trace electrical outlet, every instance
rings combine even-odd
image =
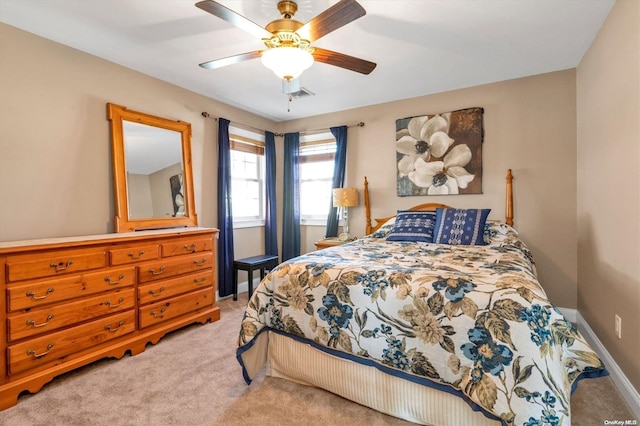
[[[621,318],[619,315],[615,315],[615,333],[619,340],[620,339],[622,334],[621,331]]]

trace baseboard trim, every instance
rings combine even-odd
[[[575,321],[580,332],[590,345],[598,354],[604,363],[607,370],[610,374],[612,380],[638,420],[640,417],[640,395],[617,364],[613,358],[582,316],[579,311],[571,310],[575,311],[576,321]],[[564,309],[560,307],[560,310],[564,313]]]
[[[238,294],[247,293],[248,291],[248,281],[243,281],[238,283]],[[260,279],[258,278],[254,278],[253,286],[253,290],[255,290],[260,283]],[[229,297],[231,297],[231,295],[230,295],[226,297],[220,298],[218,293],[216,293],[216,300],[220,300],[225,299]]]
[[[565,308],[559,307],[558,310],[564,315],[566,319],[575,324],[576,323],[578,311],[576,309],[570,308]]]

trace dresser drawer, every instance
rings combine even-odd
[[[161,249],[162,257],[168,257],[194,253],[212,251],[213,243],[212,237],[201,237],[199,238],[195,237],[193,238],[187,238],[169,242],[161,243]]]
[[[147,262],[139,266],[138,277],[138,283],[142,283],[162,279],[173,277],[206,269],[211,269],[213,266],[213,254],[210,252],[201,254],[195,254],[173,258],[165,259],[155,262]]]
[[[158,281],[143,285],[138,287],[138,301],[140,305],[164,299],[188,292],[213,286],[213,274],[211,270],[207,270],[198,273],[162,281]]]
[[[134,310],[99,319],[90,323],[35,338],[25,342],[8,346],[8,352],[9,374],[15,374],[48,363],[53,362],[60,358],[130,333],[135,330],[135,319]]]
[[[12,256],[7,259],[6,270],[7,278],[8,282],[13,282],[30,279],[59,276],[64,274],[75,273],[105,267],[107,266],[107,252],[103,249],[84,249],[82,250],[63,250],[52,252],[41,253],[19,256]]]
[[[128,288],[69,303],[56,305],[13,316],[8,318],[8,341],[14,341],[44,333],[54,331],[60,328],[94,319],[99,317],[133,308],[135,304],[135,289]]]
[[[8,299],[8,308],[10,312],[42,306],[57,302],[133,285],[135,281],[135,266],[116,268],[52,280],[40,280],[23,284],[11,285],[7,287]]]
[[[145,328],[199,309],[211,306],[214,299],[213,288],[208,288],[196,292],[185,294],[185,295],[161,301],[147,305],[139,309],[139,318],[140,328]]]
[[[154,260],[159,258],[159,248],[157,244],[140,246],[140,245],[124,248],[118,248],[109,250],[110,253],[111,265],[115,266],[118,265]]]

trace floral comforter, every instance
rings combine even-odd
[[[485,230],[486,246],[455,246],[407,242],[389,242],[379,233],[351,243],[311,253],[285,262],[270,272],[253,294],[243,320],[239,338],[238,359],[244,368],[245,358],[258,335],[267,330],[286,333],[326,351],[374,366],[388,373],[456,394],[473,406],[509,425],[570,425],[570,396],[572,387],[579,378],[607,375],[602,362],[571,323],[549,301],[537,280],[531,254],[512,228],[501,224],[490,224]],[[244,370],[245,379],[252,380]]]

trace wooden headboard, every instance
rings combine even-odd
[[[364,182],[364,196],[366,223],[365,236],[375,231],[378,229],[388,220],[396,216],[394,215],[381,218],[374,218],[376,224],[372,227],[371,218],[371,211],[367,177],[365,175]],[[511,169],[508,169],[506,177],[506,191],[505,214],[505,223],[510,226],[513,226],[514,211],[513,204],[513,177]],[[423,211],[434,210],[437,208],[451,208],[447,205],[438,203],[425,203],[406,209],[409,210]]]

